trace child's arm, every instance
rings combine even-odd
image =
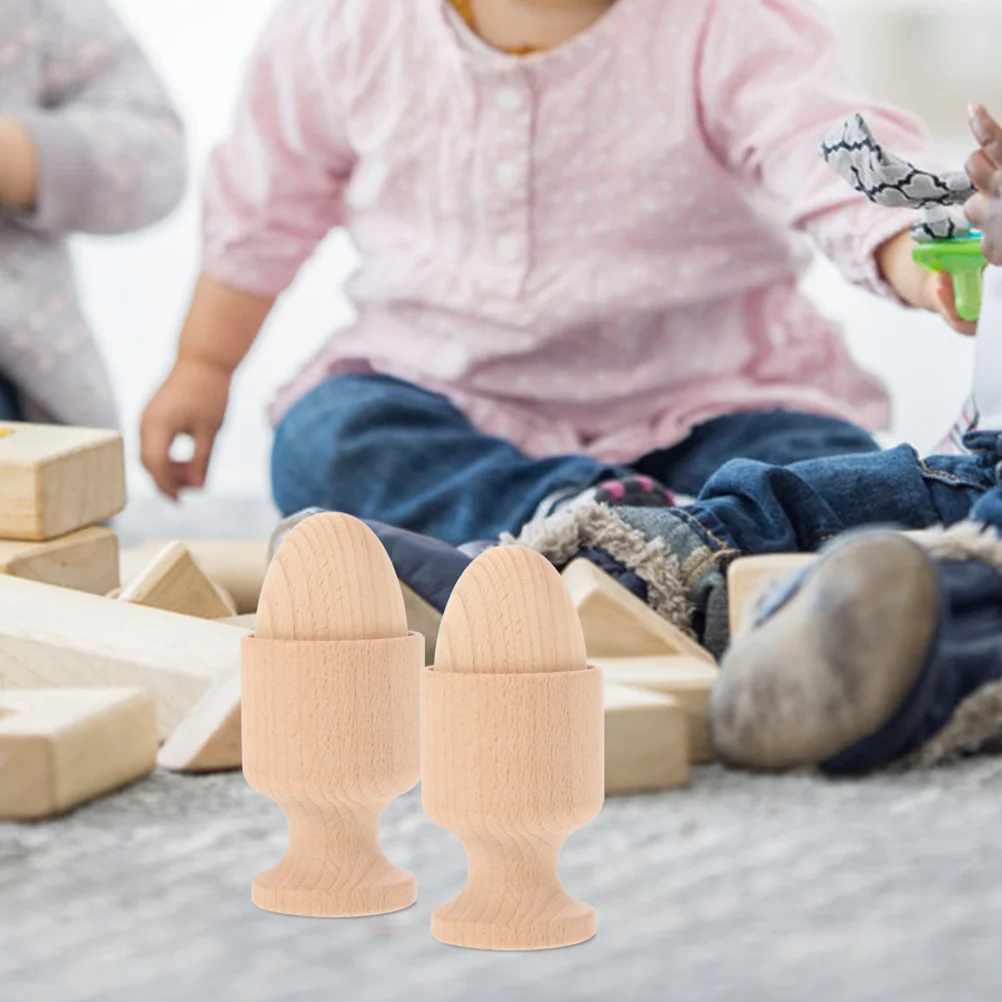
[[[60,232],[119,233],[141,228],[166,216],[181,200],[186,178],[186,158],[181,124],[162,87],[134,40],[102,0],[36,0],[36,24],[41,87],[35,108],[0,119],[0,202],[23,215],[21,221],[36,228]]]
[[[982,246],[985,257],[991,265],[1002,266],[1002,127],[980,104],[971,108],[971,125],[982,148],[970,157],[967,164],[967,172],[979,191],[967,204],[965,210],[969,219],[983,234]]]
[[[252,346],[274,303],[326,235],[345,220],[343,195],[353,167],[353,156],[343,135],[338,103],[339,43],[346,39],[340,24],[340,0],[285,0],[273,17],[254,56],[230,140],[214,153],[206,182],[202,273],[181,336],[176,365],[143,414],[141,433],[142,461],[161,491],[176,500],[180,489],[203,487],[215,437],[223,421],[233,373]],[[195,439],[195,456],[190,463],[173,462],[168,453],[175,438],[186,433]]]
[[[917,216],[912,210],[879,208],[849,188],[821,159],[820,144],[832,127],[855,112],[861,112],[887,147],[924,163],[930,162],[927,137],[915,120],[901,112],[868,102],[839,66],[835,40],[815,3],[803,0],[714,0],[704,39],[700,83],[703,123],[710,143],[723,163],[771,199],[773,212],[785,225],[808,233],[848,280],[917,307],[940,312],[954,328],[970,334],[974,328],[956,316],[949,275],[928,273],[911,259],[912,242],[907,232]]]

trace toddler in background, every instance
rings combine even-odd
[[[924,272],[911,259],[911,212],[873,207],[824,165],[818,146],[833,124],[860,110],[889,146],[928,160],[922,129],[901,112],[869,104],[838,67],[833,38],[814,3],[787,0],[284,0],[266,31],[252,63],[232,136],[212,160],[206,188],[203,271],[181,336],[176,366],[143,415],[143,462],[165,494],[203,485],[214,439],[223,420],[232,377],[279,297],[331,228],[346,227],[363,259],[347,290],[359,314],[281,394],[274,409],[273,490],[283,515],[311,506],[340,510],[457,542],[497,536],[580,498],[664,505],[673,491],[694,496],[718,467],[736,456],[776,463],[877,449],[869,431],[887,425],[885,388],[854,364],[840,333],[797,290],[814,242],[851,281],[912,306],[941,312],[958,331],[972,332],[954,313],[951,280]],[[196,440],[192,462],[172,462],[170,444],[185,432]]]
[[[0,420],[28,419],[102,427],[117,426],[117,415],[108,373],[79,304],[65,238],[72,233],[122,234],[159,221],[179,203],[184,187],[186,164],[182,127],[160,83],[130,35],[102,0],[0,0]]]

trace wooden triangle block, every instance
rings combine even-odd
[[[0,538],[26,540],[50,539],[104,520],[121,511],[125,504],[124,452],[121,436],[112,431],[2,421],[0,425]]]
[[[206,575],[183,543],[175,542],[167,545],[156,554],[149,563],[120,593],[119,600],[204,619],[220,619],[236,616],[236,611],[231,601]]]
[[[0,820],[34,820],[61,814],[85,802],[119,788],[151,772],[155,766],[157,745],[157,722],[154,702],[149,695],[138,689],[97,689],[0,692]]]
[[[569,564],[563,573],[563,579],[580,617],[589,659],[602,658],[631,658],[655,656],[684,656],[716,664],[713,656],[696,642],[670,623],[589,560],[579,559]]]
[[[605,721],[605,792],[607,796],[634,794],[678,789],[689,785],[691,774],[688,725],[685,711],[679,701],[656,693],[614,684],[607,682],[604,687]]]
[[[182,540],[184,545],[205,576],[229,596],[239,614],[250,614],[256,611],[263,582],[268,566],[268,540]],[[154,556],[173,540],[150,541],[140,547],[124,550],[121,555],[121,580],[130,581],[146,567]]]
[[[731,563],[728,572],[728,607],[731,638],[735,638],[747,624],[758,602],[769,589],[788,576],[806,567],[817,559],[816,554],[806,553],[762,555],[740,558]]]
[[[689,754],[694,764],[705,764],[715,761],[710,732],[710,703],[719,670],[704,660],[682,657],[649,657],[645,658],[592,658],[592,664],[602,669],[606,682],[652,692],[675,699],[683,710],[687,718],[690,747]]]
[[[34,542],[0,540],[0,573],[102,595],[119,586],[119,560],[118,541],[114,531],[101,527],[88,527],[48,541]]]
[[[0,689],[140,687],[155,697],[161,737],[167,737],[222,671],[240,664],[240,643],[247,630],[30,581],[0,576]]]

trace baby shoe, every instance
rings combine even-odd
[[[735,638],[723,661],[711,708],[712,737],[720,758],[729,765],[767,771],[816,766],[829,774],[859,774],[894,764],[932,764],[982,749],[1002,734],[1002,542],[995,532],[969,522],[924,536],[918,541],[895,531],[873,530],[845,534],[823,551],[816,562],[775,587],[758,606],[753,621]]]

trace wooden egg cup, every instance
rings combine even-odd
[[[424,638],[407,632],[403,599],[389,558],[374,535],[361,521],[329,512],[301,523],[287,538],[271,566],[263,587],[257,635],[243,638],[242,685],[243,772],[252,787],[279,803],[289,822],[289,846],[278,865],[253,879],[252,900],[261,909],[299,916],[329,917],[379,914],[409,907],[417,899],[416,881],[412,873],[396,868],[383,854],[377,833],[382,812],[393,799],[415,786],[420,777],[419,680],[424,660]]]
[[[557,863],[565,838],[597,817],[604,800],[602,671],[587,667],[580,623],[559,576],[543,557],[518,547],[502,547],[483,554],[461,577],[444,616],[435,667],[421,672],[422,799],[429,818],[461,838],[470,864],[466,885],[458,896],[432,913],[433,937],[450,945],[497,950],[532,950],[574,945],[594,937],[597,925],[595,909],[570,897],[562,886]]]

